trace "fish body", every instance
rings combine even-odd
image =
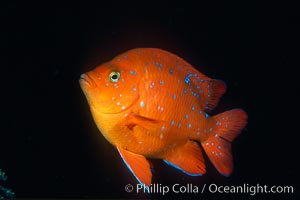
[[[131,50],[117,56],[112,60],[97,67],[93,70],[81,75],[80,82],[81,87],[88,101],[95,123],[106,139],[117,148],[126,165],[134,175],[138,181],[146,185],[150,186],[152,177],[149,161],[145,158],[158,158],[192,176],[202,175],[206,172],[205,161],[199,144],[201,145],[213,164],[220,173],[226,176],[230,175],[233,168],[231,152],[231,143],[244,127],[247,121],[247,115],[242,109],[235,109],[213,116],[209,116],[210,111],[213,110],[227,89],[223,81],[210,78],[201,73],[184,60],[174,54],[160,49],[150,48],[140,48]]]

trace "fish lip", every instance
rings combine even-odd
[[[80,75],[80,79],[79,80],[80,84],[84,84],[90,87],[95,86],[96,86],[96,85],[92,78],[87,74],[84,73]]]

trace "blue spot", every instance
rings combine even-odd
[[[187,118],[189,117],[187,113],[185,116],[186,119],[189,119]]]
[[[176,95],[173,95],[173,98],[176,99]]]
[[[190,85],[190,77],[194,77],[192,76],[196,77],[199,75],[196,74],[188,74],[185,78],[185,83],[188,85]],[[186,67],[185,65],[184,67]]]
[[[136,88],[134,87],[131,89],[134,91],[136,91]]]
[[[205,116],[207,119],[209,117],[208,113],[206,113]]]
[[[186,77],[185,79],[185,83],[189,85],[190,85],[190,81],[189,77]]]
[[[140,107],[144,107],[145,105],[143,101],[140,102]]]
[[[158,62],[154,62],[155,66],[159,67],[158,68],[158,70],[162,70],[162,64]]]
[[[202,174],[192,174],[185,171],[181,168],[174,164],[166,160],[163,160],[165,163],[177,169],[190,176],[202,176]]]
[[[171,125],[174,125],[175,123],[173,119],[171,122]]]
[[[221,147],[222,146],[218,145],[218,149],[221,149]]]
[[[187,92],[186,88],[185,90],[184,88],[184,94],[188,93]]]
[[[178,128],[181,127],[181,123],[178,123]]]
[[[160,81],[160,85],[161,83],[163,86],[164,82],[165,81]]]
[[[191,109],[194,111],[195,109],[195,107],[193,105]]]
[[[190,129],[192,125],[190,124],[188,124],[188,126]]]
[[[128,59],[128,56],[125,55],[124,58],[127,59]]]
[[[130,70],[129,73],[133,75],[136,75],[136,71],[134,71]]]
[[[171,68],[169,71],[170,74],[173,74],[173,70]]]

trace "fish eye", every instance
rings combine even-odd
[[[118,81],[120,78],[120,74],[121,73],[117,72],[114,71],[110,73],[109,78],[111,82],[118,82]]]

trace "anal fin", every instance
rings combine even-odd
[[[149,187],[151,184],[152,175],[149,162],[144,156],[133,153],[123,149],[124,148],[118,147],[117,148],[124,162],[128,168],[139,182],[142,184],[144,184]]]
[[[203,175],[206,171],[204,158],[203,157],[202,152],[199,146],[196,142],[192,141],[188,141],[187,143],[182,146],[170,151],[164,159],[164,162],[178,169],[191,176],[199,176]]]

